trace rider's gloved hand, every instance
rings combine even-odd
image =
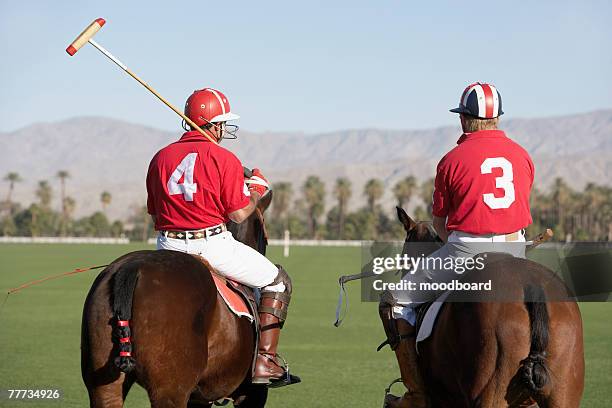
[[[255,168],[252,171],[252,177],[246,180],[246,183],[250,192],[256,191],[262,197],[270,188],[268,182],[259,169]]]

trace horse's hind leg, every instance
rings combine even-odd
[[[565,367],[561,368],[560,366],[555,370],[550,370],[555,374],[552,377],[552,389],[549,396],[543,398],[536,398],[539,408],[579,408],[581,401],[583,389],[583,366],[581,361],[581,357],[569,361]]]
[[[117,381],[113,383],[95,386],[91,389],[88,389],[90,401],[90,407],[95,408],[119,408],[123,407],[124,398],[123,395],[123,386],[122,382]]]
[[[495,383],[496,379],[493,379],[493,383],[488,385],[483,392],[479,397],[477,401],[474,405],[475,408],[489,408],[493,407],[498,408],[509,407],[507,400],[506,402],[505,394],[503,391],[503,387],[499,386]]]
[[[573,303],[558,302],[549,304],[549,308],[551,315],[551,322],[556,322],[556,325],[552,325],[550,338],[548,366],[551,389],[547,397],[538,401],[538,405],[542,408],[579,408],[584,388],[584,372],[585,368],[581,317],[577,305]]]
[[[258,385],[250,385],[246,387],[244,397],[238,402],[234,403],[235,408],[264,408],[266,404],[267,400],[268,392],[268,388],[264,386]]]
[[[151,408],[183,408],[187,407],[189,397],[189,393],[180,392],[180,390],[174,390],[166,392],[161,392],[149,393],[149,396],[151,404]]]

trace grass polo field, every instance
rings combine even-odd
[[[271,260],[284,264],[294,281],[294,293],[289,317],[281,338],[280,352],[288,359],[293,371],[302,377],[303,384],[270,391],[269,407],[377,407],[381,405],[385,386],[399,375],[393,353],[387,348],[379,353],[374,350],[383,339],[383,331],[378,319],[377,304],[359,302],[359,282],[348,283],[352,303],[349,317],[339,329],[332,326],[338,292],[337,279],[339,275],[359,272],[360,265],[360,248],[330,248],[302,247],[292,248],[290,258],[282,258],[281,248],[271,247],[269,253]],[[80,375],[80,332],[82,307],[86,294],[98,271],[93,271],[44,283],[11,295],[0,314],[0,387],[3,391],[0,406],[44,407],[48,406],[77,407],[88,406],[88,397]],[[3,292],[26,281],[82,267],[108,263],[126,252],[142,249],[142,245],[117,245],[1,244],[0,249],[0,288]],[[585,334],[586,384],[582,407],[609,407],[612,399],[612,303],[586,303],[581,305]],[[62,389],[62,401],[26,402],[9,401],[5,398],[7,389]],[[147,407],[148,400],[142,388],[134,386],[128,397],[126,407]]]

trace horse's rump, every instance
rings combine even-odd
[[[449,300],[440,311],[431,337],[418,345],[421,357],[420,365],[431,391],[435,406],[468,406],[478,396],[486,401],[487,396],[500,394],[506,403],[532,399],[542,401],[551,395],[556,377],[565,377],[566,364],[564,360],[568,354],[581,352],[581,340],[582,336],[579,311],[575,302],[553,300],[571,299],[571,293],[561,280],[551,271],[539,264],[522,258],[506,257],[497,257],[481,271],[473,271],[464,277],[466,282],[477,282],[492,279],[492,292],[483,296],[482,301],[474,296],[471,302],[462,302],[462,295],[449,295]],[[466,401],[444,400],[443,395],[465,395]],[[459,366],[461,371],[459,378],[452,374]],[[575,343],[579,351],[571,349]],[[491,391],[491,386],[499,389]]]

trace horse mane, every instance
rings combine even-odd
[[[263,255],[266,255],[267,240],[263,218],[258,217],[255,212],[250,215],[248,219],[239,224],[231,221],[227,223],[227,228],[232,234],[235,239],[249,246],[249,233],[253,234],[255,244],[254,249]],[[253,225],[254,231],[250,232],[250,226]]]

